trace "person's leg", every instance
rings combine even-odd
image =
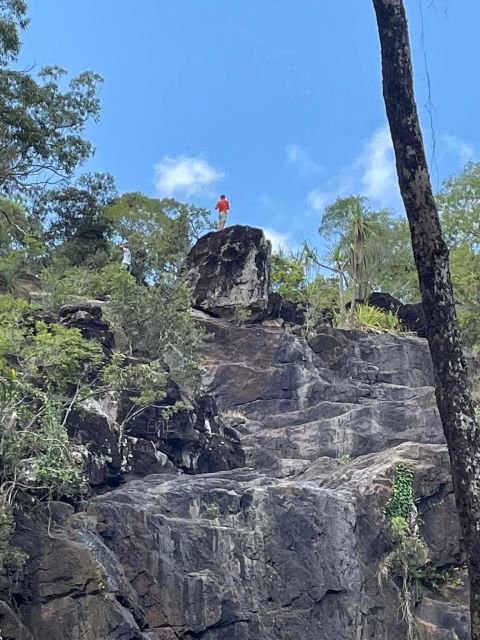
[[[224,212],[220,212],[219,215],[219,219],[218,228],[219,230],[223,230],[225,226],[226,222],[227,214]]]

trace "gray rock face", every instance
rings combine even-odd
[[[463,559],[445,444],[433,396],[431,367],[426,344],[422,339],[327,329],[308,342],[271,326],[238,327],[221,320],[202,320],[213,336],[205,351],[205,384],[223,411],[225,420],[238,430],[250,468],[196,475],[160,473],[135,480],[93,500],[87,514],[60,514],[62,528],[48,533],[26,521],[17,533],[30,555],[19,608],[24,634],[11,637],[56,640],[180,640],[405,640],[407,631],[399,613],[399,586],[392,580],[380,589],[377,578],[378,566],[393,544],[382,515],[396,463],[405,462],[415,470],[415,488],[422,532],[431,562],[437,567],[462,566]],[[464,588],[437,593],[419,585],[415,612],[419,640],[469,640],[469,621]],[[349,454],[353,461],[339,465],[336,457]],[[137,425],[136,436],[146,437],[145,423]],[[223,468],[214,459],[208,471]]]
[[[379,588],[378,565],[395,544],[383,515],[396,465],[404,461],[414,472],[414,487],[421,531],[430,563],[440,569],[456,567],[455,580],[435,591],[419,581],[416,587],[414,609],[418,640],[469,640],[469,620],[463,554],[449,471],[449,461],[434,396],[432,369],[427,345],[424,339],[326,328],[308,341],[281,329],[275,322],[238,326],[214,315],[229,316],[239,303],[262,316],[264,241],[261,231],[234,227],[206,237],[189,265],[198,307],[211,315],[197,314],[211,336],[204,349],[204,393],[166,425],[155,412],[142,414],[124,431],[123,449],[119,449],[118,427],[128,406],[109,406],[107,398],[70,415],[69,433],[93,452],[110,458],[105,466],[91,469],[91,480],[103,489],[127,478],[127,482],[92,499],[86,512],[75,513],[71,506],[55,502],[48,511],[49,531],[45,526],[45,506],[33,505],[17,523],[17,542],[30,556],[22,576],[7,589],[0,577],[0,591],[11,599],[0,607],[1,636],[14,640],[379,640],[406,640],[408,634],[400,613],[400,584],[391,579]],[[470,360],[472,377],[479,375],[475,360]],[[222,253],[221,268],[211,262]],[[228,247],[236,257],[229,266]],[[172,388],[171,401],[179,399]]]
[[[19,607],[23,618],[35,639],[116,639],[289,640],[363,640],[407,637],[398,609],[398,587],[392,582],[380,590],[376,574],[379,561],[391,545],[381,514],[395,463],[405,461],[414,467],[420,515],[431,535],[432,558],[452,563],[462,561],[458,546],[458,522],[450,517],[452,491],[448,477],[448,458],[445,446],[407,443],[385,452],[368,455],[337,469],[326,479],[319,465],[292,479],[276,479],[249,469],[199,476],[149,476],[95,499],[87,513],[69,517],[67,530],[33,535],[30,522],[27,543],[36,572],[30,599]],[[450,607],[448,616],[443,601],[431,593],[419,603],[423,627],[439,633],[425,638],[452,638],[451,629],[463,640],[469,620],[465,606]],[[450,522],[448,531],[435,532],[434,522]],[[454,544],[445,546],[446,537]]]
[[[163,401],[164,406],[172,405],[177,401],[183,401],[186,406],[175,413],[167,422],[164,418],[161,408],[149,407],[125,423],[125,418],[132,407],[128,398],[120,406],[107,394],[100,398],[91,400],[82,407],[73,409],[68,418],[67,425],[70,438],[85,447],[89,454],[87,466],[90,484],[95,487],[118,486],[126,477],[147,475],[154,473],[176,473],[180,470],[188,474],[204,473],[241,467],[245,465],[245,456],[236,433],[218,413],[215,402],[211,396],[198,397],[189,401],[181,396],[177,387],[171,382],[167,397]]]
[[[233,327],[225,322],[205,320],[204,325],[215,337],[206,347],[210,369],[206,378],[207,388],[215,397],[219,407],[230,416],[241,420],[242,443],[247,451],[247,462],[256,468],[281,471],[285,466],[285,460],[295,460],[295,468],[324,456],[332,458],[345,455],[356,457],[389,448],[402,442],[443,443],[444,437],[435,401],[431,363],[426,341],[416,338],[384,334],[378,335],[327,328],[308,343],[275,327]]]
[[[218,232],[211,232],[202,237],[191,250],[187,258],[185,268],[185,277],[191,288],[193,307],[216,317],[235,318],[236,310],[241,309],[250,312],[249,320],[253,320],[263,315],[268,306],[268,262],[272,246],[266,239],[262,230],[246,226],[235,225]]]

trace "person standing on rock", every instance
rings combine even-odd
[[[229,202],[225,195],[222,194],[214,207],[219,211],[218,230],[223,230],[225,226],[228,212],[230,207]]]
[[[131,271],[131,253],[128,247],[128,244],[129,243],[125,242],[121,244],[120,243],[119,248],[123,250],[123,257],[121,265],[121,267],[130,273]]]

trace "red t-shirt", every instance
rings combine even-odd
[[[217,209],[222,213],[226,213],[229,209],[229,203],[228,199],[224,198],[226,199],[219,199],[216,204],[215,209]]]

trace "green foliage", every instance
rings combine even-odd
[[[207,516],[211,518],[215,518],[219,516],[221,511],[220,506],[215,502],[210,502],[205,504],[205,511]]]
[[[41,256],[44,250],[43,243],[39,239],[42,234],[41,225],[28,214],[24,206],[16,202],[0,198],[0,288],[5,292],[16,293],[20,295],[24,293],[19,282],[20,278],[37,270]]]
[[[349,454],[345,454],[341,455],[336,458],[336,462],[337,464],[342,466],[349,463],[352,460],[352,456]]]
[[[6,401],[6,394],[2,394],[0,413],[2,417],[0,432],[0,459],[1,463],[0,486],[0,565],[13,565],[17,569],[21,567],[26,558],[25,554],[10,543],[15,528],[14,515],[18,491],[36,492],[39,497],[58,498],[79,498],[86,490],[83,461],[80,451],[70,443],[62,418],[62,407],[47,394],[37,401],[37,413],[30,409],[18,413],[15,408],[22,399],[19,387]],[[4,378],[2,386],[6,386]]]
[[[451,177],[444,182],[442,190],[436,195],[436,199],[442,223],[442,231],[450,247],[462,245],[466,245],[476,252],[480,249],[480,163],[469,162],[458,176]]]
[[[251,315],[251,310],[244,306],[236,305],[234,313],[234,321],[237,326],[241,326],[246,325]]]
[[[306,282],[305,271],[306,263],[305,256],[301,253],[287,252],[280,250],[271,256],[270,284],[273,291],[279,293],[287,300],[295,302],[300,300],[304,300],[306,296]]]
[[[126,364],[126,355],[116,352],[108,365],[104,367],[101,373],[101,380],[107,389],[127,392],[134,403],[140,405],[147,405],[162,401],[166,397],[165,389],[168,379],[168,373],[159,361],[155,361],[147,363],[142,363]]]
[[[462,339],[466,345],[477,349],[480,345],[480,183],[480,163],[469,162],[458,176],[452,177],[445,181],[442,189],[436,198],[441,218],[443,232],[450,249],[450,266]]]
[[[72,383],[78,384],[101,365],[104,357],[101,346],[97,343],[84,339],[78,329],[66,327],[57,323],[49,324],[35,318],[36,308],[25,301],[8,295],[0,296],[0,365],[8,360],[14,361],[25,384],[32,379],[36,381],[36,386],[42,386],[60,392],[65,391]]]
[[[98,268],[108,262],[110,249],[109,238],[113,232],[113,223],[105,213],[105,207],[116,195],[114,180],[110,174],[95,173],[82,175],[74,185],[61,188],[44,190],[34,201],[33,216],[43,224],[45,237],[54,256],[64,257],[69,265]]]
[[[182,388],[191,389],[196,387],[199,374],[198,355],[204,334],[195,322],[190,312],[190,302],[188,290],[182,282],[173,278],[166,279],[154,286],[145,287],[139,284],[130,274],[120,270],[110,280],[110,299],[105,308],[106,316],[115,328],[125,336],[129,353],[135,352],[147,355],[149,359],[157,361]]]
[[[377,247],[377,265],[372,275],[371,284],[373,290],[384,291],[389,293],[404,303],[415,303],[420,301],[420,294],[417,273],[412,250],[409,226],[406,218],[386,218],[381,228],[381,240]]]
[[[414,570],[413,575],[417,579],[428,588],[432,590],[437,590],[442,586],[446,584],[452,584],[460,586],[462,584],[460,579],[455,576],[462,567],[452,566],[441,568],[435,567],[430,561],[423,566]]]
[[[450,250],[450,267],[461,334],[465,345],[477,349],[480,345],[480,164],[468,163],[460,175],[452,177],[445,181],[442,189],[436,196],[442,224],[442,229]],[[406,219],[387,219],[383,225],[379,250],[379,265],[372,280],[372,287],[378,290],[387,291],[404,302],[418,302],[420,298],[416,270],[412,254],[409,228]]]
[[[306,299],[310,307],[317,310],[334,309],[339,306],[339,296],[337,283],[335,278],[331,277],[326,277],[322,275],[317,275],[314,279],[307,284],[305,289]]]
[[[11,61],[16,59],[19,53],[21,44],[20,35],[19,31],[25,29],[28,24],[27,11],[27,4],[22,0],[0,0],[0,65],[4,65]]]
[[[37,428],[31,431],[24,431],[22,435],[23,445],[25,447],[23,475],[25,481],[48,492],[49,497],[57,498],[66,496],[79,497],[87,489],[84,473],[84,467],[81,453],[70,443],[66,428],[63,422],[63,406],[47,395],[44,399],[43,410],[38,419]]]
[[[392,214],[387,210],[373,211],[367,205],[366,197],[358,196],[352,196],[343,198],[339,198],[325,209],[319,229],[319,233],[329,240],[334,240],[336,249],[345,257],[345,270],[350,277],[352,290],[351,299],[366,297],[369,292],[374,273],[378,266],[379,250],[381,243],[380,237],[386,221]]]
[[[115,236],[119,241],[127,238],[132,255],[132,273],[139,282],[147,281],[151,283],[159,282],[167,274],[178,274],[182,263],[194,240],[203,232],[213,227],[208,210],[189,204],[181,203],[173,199],[160,199],[150,198],[138,192],[124,194],[109,204],[105,212],[113,227]]]
[[[413,486],[413,473],[406,464],[401,463],[396,466],[393,479],[391,496],[384,508],[384,516],[388,519],[394,544],[393,549],[383,557],[379,565],[378,576],[381,585],[388,577],[394,578],[398,577],[401,581],[400,597],[402,614],[407,626],[407,640],[412,640],[416,638],[413,609],[412,581],[416,571],[425,564],[425,544],[419,533]]]
[[[384,515],[388,518],[392,519],[397,518],[401,518],[406,522],[410,517],[415,505],[415,500],[413,488],[413,473],[404,463],[399,463],[396,468],[392,485],[392,491],[391,496],[385,506],[384,511]]]
[[[422,564],[421,553],[424,548],[424,544],[418,532],[417,515],[413,485],[413,473],[404,463],[400,463],[396,466],[392,486],[391,495],[384,508],[383,514],[389,521],[390,529],[395,545],[393,550],[385,556],[381,564],[380,573],[383,578],[389,575],[395,576],[400,575],[406,580],[411,578],[413,574]]]
[[[60,324],[47,325],[43,322],[37,322],[35,326],[35,333],[18,355],[24,366],[25,370],[35,375],[41,374],[47,384],[58,390],[66,389],[68,385],[97,370],[103,361],[104,357],[101,347],[98,343],[84,339],[79,329],[66,327]]]
[[[53,65],[40,70],[37,79],[23,71],[0,68],[0,110],[2,117],[0,124],[0,144],[2,148],[2,159],[0,163],[0,191],[7,194],[39,184],[46,184],[55,177],[71,176],[76,167],[91,154],[92,145],[81,137],[89,119],[98,119],[99,105],[97,90],[101,77],[91,72],[84,72],[71,80],[67,87],[63,89],[65,70]]]
[[[15,530],[15,522],[12,506],[0,500],[0,570],[11,567],[14,571],[18,571],[25,563],[27,559],[26,553],[21,549],[11,545],[11,540]]]
[[[377,307],[364,304],[357,303],[354,310],[354,321],[357,326],[368,329],[372,329],[378,331],[385,331],[397,333],[402,333],[402,328],[398,317],[393,311],[385,311]],[[341,319],[338,317],[336,324],[341,326]]]
[[[54,398],[54,393],[65,392],[73,381],[78,385],[92,366],[97,366],[103,357],[98,346],[83,339],[78,331],[58,325],[47,326],[42,322],[36,322],[33,316],[34,309],[25,301],[2,295],[0,301],[0,563],[21,565],[24,557],[21,551],[11,546],[10,541],[14,531],[14,516],[17,494],[21,492],[35,492],[39,497],[78,498],[86,491],[82,452],[69,441],[63,417],[65,410],[62,402]]]
[[[450,248],[450,264],[455,298],[457,302],[457,313],[462,339],[465,345],[478,351],[480,347],[480,253],[476,253],[470,246],[464,244]]]

